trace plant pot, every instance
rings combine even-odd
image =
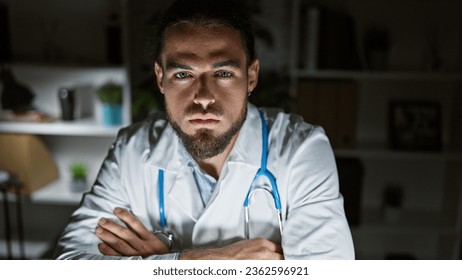
[[[71,184],[71,191],[74,192],[82,192],[86,190],[87,190],[88,186],[87,181],[86,179],[72,179]]]
[[[103,122],[103,125],[108,126],[117,126],[122,124],[122,105],[118,105],[103,103],[102,106],[103,114],[102,118]]]

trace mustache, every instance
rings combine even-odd
[[[185,111],[186,116],[191,116],[197,114],[204,114],[209,113],[214,115],[219,116],[223,115],[223,111],[222,108],[216,105],[211,105],[207,106],[207,108],[202,107],[202,105],[198,104],[192,104],[186,108]]]

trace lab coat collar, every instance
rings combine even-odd
[[[177,173],[181,170],[185,163],[179,151],[180,140],[174,131],[170,124],[166,124],[166,126],[164,130],[157,140],[156,142],[151,143],[151,148],[150,155],[148,161],[149,164],[158,169],[161,169],[167,172]]]
[[[253,104],[249,103],[247,109],[247,113],[246,120],[243,125],[240,131],[237,139],[233,148],[230,153],[228,158],[228,162],[239,163],[259,167],[261,164],[262,142],[262,126],[258,110]]]

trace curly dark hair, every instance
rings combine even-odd
[[[244,10],[241,2],[237,1],[196,0],[178,0],[171,5],[159,19],[155,27],[156,31],[154,46],[153,58],[158,61],[163,50],[166,30],[170,27],[180,23],[188,22],[201,25],[216,24],[223,25],[237,30],[240,32],[248,63],[249,63],[256,57],[255,46],[255,37],[250,17],[248,13]]]

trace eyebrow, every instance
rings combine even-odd
[[[213,64],[211,68],[229,67],[238,68],[240,67],[240,63],[237,61],[233,59],[228,59],[230,60],[221,61]],[[173,61],[174,60],[168,60],[166,64],[166,68],[167,70],[174,69],[181,69],[190,70],[194,69],[191,66]]]
[[[215,63],[212,67],[214,68],[227,67],[227,66],[231,67],[238,68],[240,67],[240,63],[238,61],[231,59],[229,60],[227,60]]]
[[[172,69],[180,69],[190,70],[194,69],[190,66],[173,61],[169,60],[166,64],[166,68],[167,70]]]

